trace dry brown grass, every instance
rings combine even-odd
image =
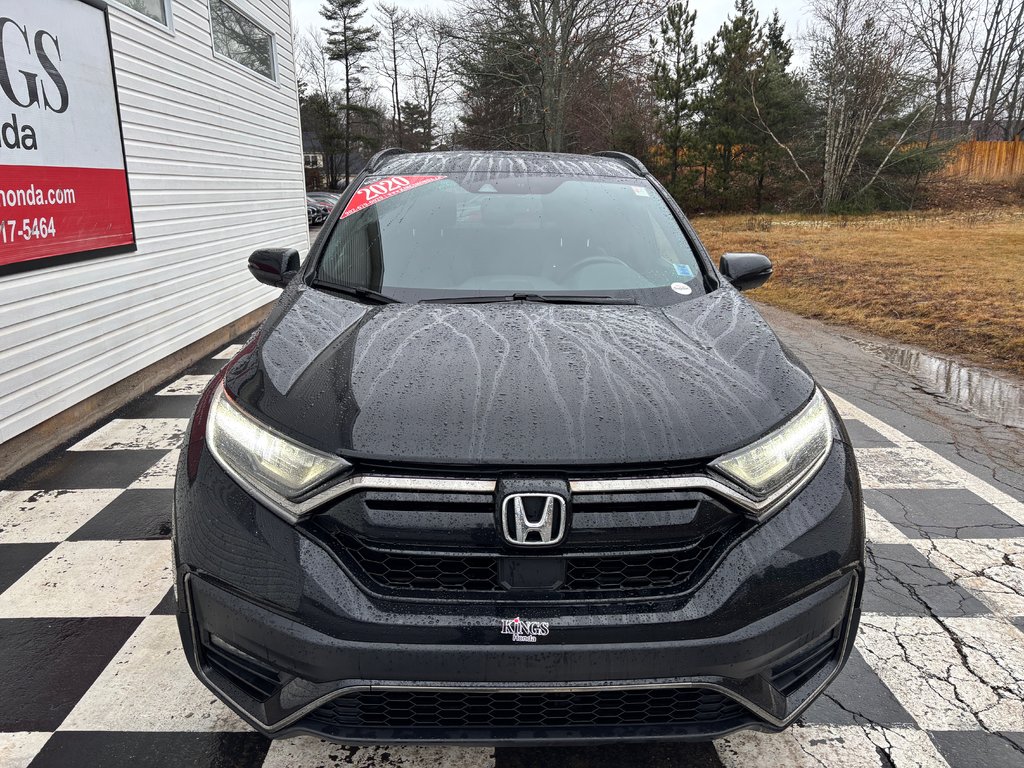
[[[996,211],[878,215],[866,217],[757,216],[739,215],[694,218],[694,224],[711,253],[717,256],[726,251],[749,251],[767,254],[775,263],[775,274],[766,286],[751,293],[751,297],[811,317],[837,323],[1024,375],[1024,209],[1004,209]]]

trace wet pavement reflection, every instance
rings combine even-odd
[[[954,360],[926,353],[913,348],[853,339],[859,346],[912,375],[925,391],[942,397],[972,412],[981,418],[1011,427],[1024,428],[1024,386],[984,369],[964,365]]]

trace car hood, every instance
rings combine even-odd
[[[812,395],[813,379],[787,352],[755,309],[731,287],[667,307],[620,305],[553,305],[533,303],[365,305],[299,285],[286,291],[247,354],[238,359],[227,374],[227,388],[252,414],[309,445],[351,458],[411,464],[542,467],[677,464],[703,460],[746,445],[792,415]]]

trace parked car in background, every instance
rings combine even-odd
[[[330,214],[333,206],[307,196],[307,208],[308,218],[310,226],[317,226],[322,225]]]
[[[326,192],[320,191],[322,192],[313,192],[307,193],[307,197],[316,201],[328,204],[333,208],[339,201],[341,197],[339,193]]]
[[[865,520],[859,477],[850,438],[828,396],[740,292],[763,284],[773,273],[770,259],[750,252],[725,254],[717,267],[670,195],[638,160],[615,152],[599,156],[510,152],[391,153],[379,153],[352,185],[303,264],[295,249],[262,249],[249,258],[253,276],[285,291],[257,333],[209,384],[190,423],[177,473],[172,531],[178,620],[187,659],[200,679],[261,733],[279,738],[308,733],[345,742],[571,743],[618,740],[709,739],[746,728],[775,732],[793,723],[847,663],[857,630],[864,573]]]

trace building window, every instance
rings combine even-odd
[[[170,0],[116,0],[119,4],[147,17],[163,25],[168,26],[169,10],[168,8]]]
[[[272,35],[234,7],[223,0],[210,0],[211,17],[214,51],[271,80],[275,79],[274,64],[274,43]]]

